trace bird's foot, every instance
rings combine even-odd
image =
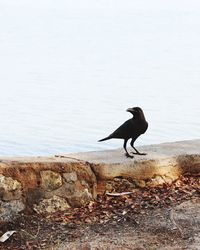
[[[130,153],[125,153],[125,156],[128,158],[133,158],[135,157],[129,154]]]
[[[147,155],[147,153],[134,152],[130,152],[133,154],[138,155]]]

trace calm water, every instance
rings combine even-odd
[[[128,0],[119,1],[113,0],[62,0],[58,1],[48,0],[0,0],[0,7],[0,152],[1,156],[14,155],[45,155],[66,152],[97,150],[121,147],[123,141],[115,140],[99,143],[97,140],[108,135],[131,115],[125,111],[128,107],[137,106],[143,107],[149,124],[148,132],[139,138],[135,145],[148,144],[187,139],[200,138],[200,132],[200,5],[199,1],[191,0],[156,1],[142,0],[138,1]]]

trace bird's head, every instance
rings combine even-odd
[[[129,112],[135,116],[139,116],[143,115],[143,110],[139,107],[132,107],[134,108],[129,108],[125,111]]]

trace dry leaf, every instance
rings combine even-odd
[[[0,238],[0,242],[4,242],[10,238],[16,231],[12,230],[14,231],[8,231],[1,236]]]

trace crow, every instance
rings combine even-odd
[[[132,139],[130,143],[131,147],[136,151],[130,153],[141,155],[146,155],[145,153],[141,153],[134,147],[134,143],[135,141],[140,135],[145,133],[148,127],[148,123],[145,118],[143,111],[140,107],[132,107],[134,108],[129,108],[125,111],[132,113],[133,117],[125,122],[117,129],[111,134],[107,137],[100,140],[99,141],[99,142],[115,138],[118,139],[124,139],[124,142],[123,147],[126,153],[124,154],[128,157],[133,158],[133,156],[129,154],[126,148],[127,143],[130,138]]]

